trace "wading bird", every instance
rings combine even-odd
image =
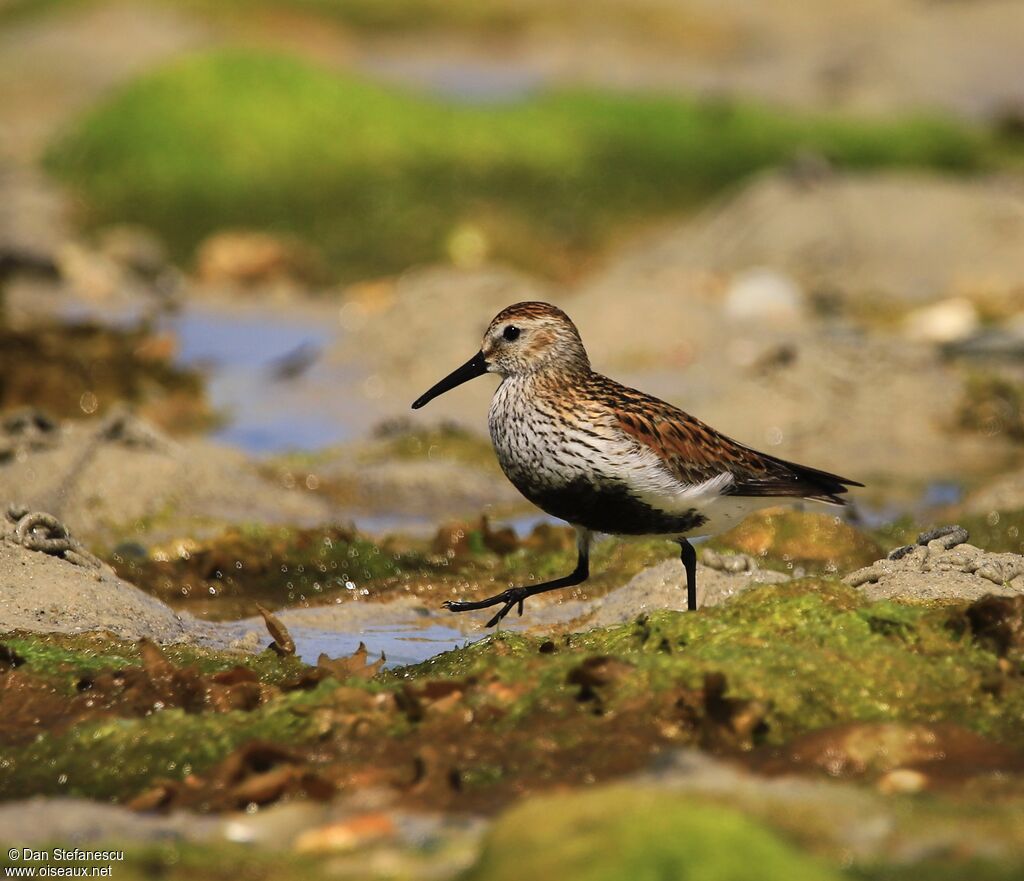
[[[501,605],[486,626],[494,626],[517,605],[522,615],[524,600],[539,593],[580,584],[589,577],[589,551],[593,532],[623,535],[663,535],[679,542],[686,577],[688,610],[696,610],[696,553],[686,536],[714,534],[733,525],[753,510],[770,505],[780,498],[805,499],[843,505],[842,493],[861,483],[820,470],[792,463],[744,446],[666,402],[623,385],[593,371],[576,326],[562,310],[544,302],[524,302],[507,307],[492,320],[485,333],[480,351],[415,401],[413,409],[475,377],[494,372],[502,378],[489,408],[489,430],[498,459],[506,476],[526,498],[552,516],[568,521],[576,529],[578,561],[572,574],[547,582],[509,589],[481,601],[444,603],[455,613]]]

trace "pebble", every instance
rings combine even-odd
[[[370,844],[396,837],[397,830],[394,822],[389,814],[382,812],[374,812],[353,817],[307,830],[298,836],[294,845],[294,850],[299,853],[349,852]]]
[[[781,325],[791,325],[802,321],[806,312],[804,293],[796,281],[789,276],[776,270],[760,267],[736,274],[726,292],[723,306],[725,314],[730,318],[741,320],[767,321]]]
[[[909,339],[920,342],[939,344],[949,344],[967,339],[977,331],[980,321],[976,308],[970,300],[960,297],[944,300],[913,311],[907,315],[904,324],[904,332]]]
[[[927,787],[928,779],[926,775],[918,771],[905,768],[898,768],[890,771],[881,777],[876,784],[878,791],[885,795],[912,794],[920,792]]]
[[[700,560],[704,565],[716,570],[730,573],[753,572],[758,568],[756,562],[750,555],[741,553],[733,554],[720,554],[709,547],[702,551]]]

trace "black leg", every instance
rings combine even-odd
[[[681,560],[685,569],[687,584],[687,607],[689,611],[695,611],[697,607],[696,576],[696,566],[697,562],[696,551],[686,538],[677,539],[681,549]]]
[[[550,581],[534,585],[511,588],[499,594],[480,601],[462,602],[448,601],[443,604],[449,611],[462,612],[486,608],[494,605],[503,604],[502,608],[487,622],[486,627],[493,627],[517,605],[519,614],[523,614],[523,605],[526,598],[548,591],[580,584],[589,577],[589,548],[591,535],[588,531],[577,528],[578,561],[574,571],[569,575]]]

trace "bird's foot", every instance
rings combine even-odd
[[[503,604],[502,608],[487,622],[486,627],[493,627],[515,607],[518,606],[518,614],[523,615],[525,599],[531,594],[527,588],[518,587],[507,590],[497,595],[478,601],[447,601],[442,605],[451,612],[462,612],[476,610],[489,607],[494,605]]]

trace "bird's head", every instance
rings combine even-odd
[[[497,313],[485,332],[480,351],[461,367],[451,373],[414,402],[413,409],[418,409],[434,398],[471,379],[489,372],[506,377],[548,371],[571,373],[590,371],[589,360],[576,326],[562,310],[548,303],[533,301],[514,304]]]

